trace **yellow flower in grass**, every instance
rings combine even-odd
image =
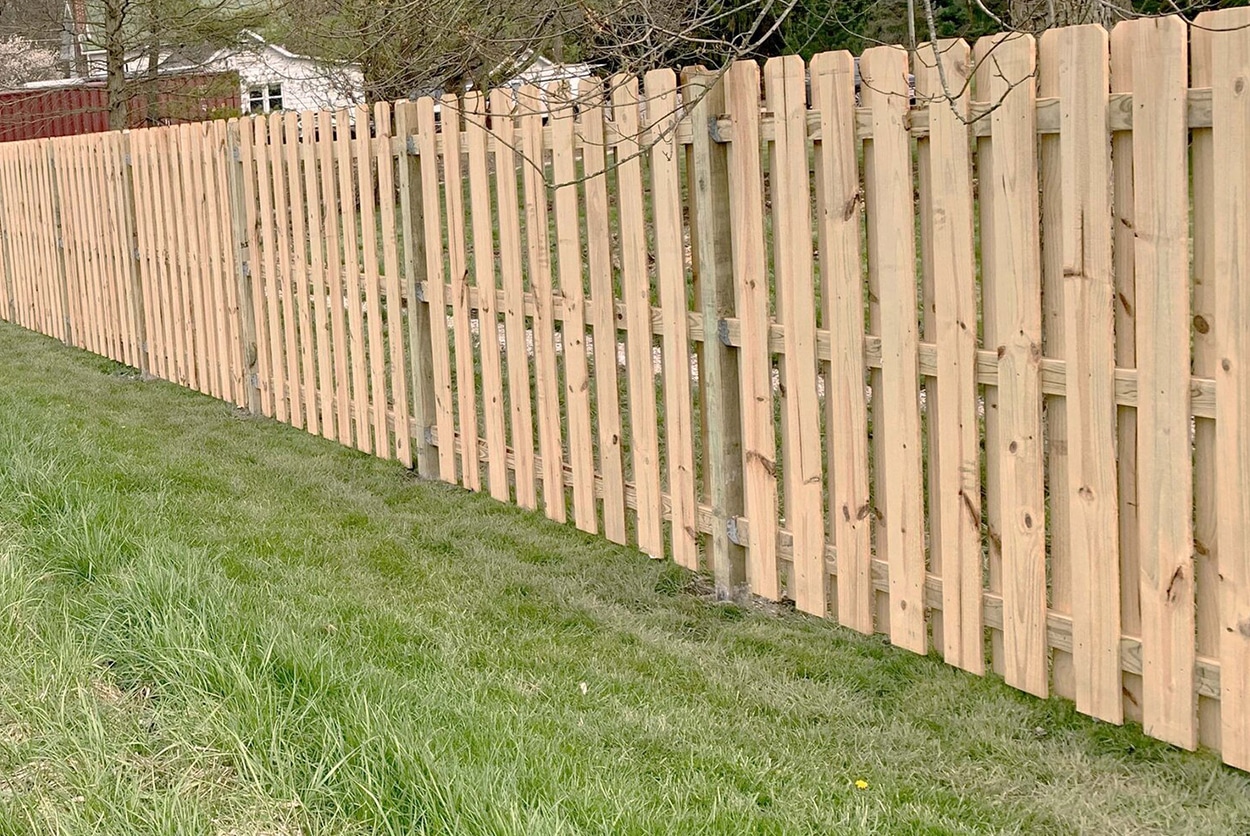
[[[859,779],[855,781],[855,787],[860,790],[866,790],[869,786],[868,782],[863,779]]]

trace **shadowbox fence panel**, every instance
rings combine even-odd
[[[722,75],[664,70],[583,83],[575,101],[562,88],[527,87],[363,107],[0,145],[0,213],[5,319],[353,447],[710,574],[724,596],[751,592],[845,624],[1041,696],[1059,694],[1105,722],[1140,721],[1149,734],[1182,747],[1215,746],[1229,764],[1250,769],[1250,328],[1250,243],[1245,212],[1250,203],[1250,11],[1122,22],[1111,32],[1089,26],[904,49],[873,47],[856,62],[847,52],[736,63]]]

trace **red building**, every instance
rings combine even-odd
[[[69,79],[0,92],[0,142],[71,135],[107,131],[109,127],[107,90],[103,80]],[[149,97],[144,83],[129,80],[128,127],[206,120],[237,115],[240,110],[240,85],[236,72],[161,75],[157,82],[157,113],[148,114]]]

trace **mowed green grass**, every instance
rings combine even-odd
[[[138,381],[120,366],[0,324],[0,834],[46,834],[1099,833],[1243,833],[1250,830],[1250,782],[1208,753],[1190,754],[1078,716],[1066,702],[1034,699],[815,619],[775,609],[717,604],[677,568],[453,487],[419,482],[401,469],[164,383]]]

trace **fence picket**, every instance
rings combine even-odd
[[[1216,176],[1212,129],[1194,129],[1191,134],[1193,206],[1193,285],[1192,308],[1193,374],[1214,379],[1219,371],[1220,349],[1214,327],[1216,319],[1216,282],[1214,257]],[[1217,515],[1219,503],[1217,488],[1217,422],[1207,417],[1194,418],[1194,550],[1196,594],[1196,653],[1218,660],[1222,641],[1220,621],[1220,586]],[[1213,28],[1200,15],[1190,33],[1190,85],[1197,88],[1212,87],[1211,38]],[[1199,744],[1220,750],[1222,721],[1220,700],[1208,695],[1198,695]]]
[[[151,371],[157,376],[168,379],[161,333],[163,314],[158,288],[159,280],[156,252],[157,244],[155,236],[153,194],[150,176],[150,148],[151,132],[137,131],[130,135],[132,162],[131,169],[136,195],[148,195],[148,200],[135,199],[137,240],[141,256],[138,266],[143,292],[144,319],[146,326],[145,340],[148,347],[148,359]],[[81,278],[78,287],[82,287]]]
[[[289,301],[287,315],[293,318],[298,337],[298,372],[303,385],[293,387],[298,391],[301,401],[301,416],[305,430],[313,434],[319,434],[319,415],[317,407],[314,362],[315,356],[309,295],[312,276],[309,261],[306,215],[312,204],[310,196],[303,191],[305,179],[301,168],[300,114],[288,111],[283,117],[286,185],[290,198],[292,263],[290,275],[286,284]]]
[[[474,357],[466,253],[461,118],[463,114],[461,102],[454,96],[446,95],[441,100],[441,123],[443,144],[444,192],[446,204],[447,246],[455,352],[456,393],[461,451],[461,483],[470,490],[480,490],[479,440]],[[558,416],[554,420],[558,431]],[[554,371],[554,354],[551,365]]]
[[[1049,394],[1043,397],[1043,439],[1044,469],[1049,502],[1046,515],[1051,611],[1069,617],[1073,616],[1074,576],[1073,530],[1070,521],[1069,462],[1071,447],[1068,430],[1069,405],[1067,396]],[[1040,203],[1042,286],[1042,348],[1044,356],[1067,357],[1065,270],[1064,174],[1060,133],[1038,136],[1038,156],[1041,197]],[[1060,45],[1055,36],[1044,32],[1038,43],[1038,95],[1045,97],[1060,97]],[[1076,681],[1073,652],[1065,648],[1051,648],[1051,683],[1054,694],[1071,700],[1075,697]],[[1066,112],[1073,103],[1064,101],[1059,104]],[[1089,117],[1098,121],[1098,114]]]
[[[324,210],[325,258],[327,272],[328,300],[332,342],[332,361],[334,373],[334,400],[336,420],[336,437],[340,443],[349,446],[353,445],[352,410],[345,303],[344,259],[342,253],[342,241],[343,202],[338,189],[341,182],[336,169],[342,164],[337,137],[338,132],[347,130],[346,110],[332,114],[323,111],[318,117],[318,152],[322,198]]]
[[[1109,131],[1106,119],[1109,84],[1109,40],[1102,26],[1069,27],[1045,36],[1056,45],[1061,103],[1060,161],[1064,185],[1061,230],[1065,344],[1063,351],[1068,364],[1066,402],[1069,452],[1068,485],[1075,691],[1078,710],[1114,723],[1123,722],[1120,656],[1119,567],[1109,556],[1118,554],[1118,502],[1115,470],[1114,397],[1114,325],[1111,227],[1103,220],[1111,216],[1111,172]]]
[[[473,246],[474,285],[478,293],[478,327],[480,344],[483,410],[489,490],[493,498],[506,502],[510,496],[506,455],[506,431],[496,297],[493,216],[491,205],[487,144],[488,130],[485,101],[480,93],[472,92],[464,96],[465,130],[468,157]]]
[[[1143,680],[1143,724],[1149,734],[1187,748],[1196,746],[1196,704],[1192,686],[1195,660],[1192,547],[1192,472],[1189,424],[1189,286],[1176,277],[1189,275],[1187,137],[1183,129],[1188,78],[1186,26],[1178,18],[1125,23],[1133,53],[1134,89],[1155,91],[1134,108],[1135,263],[1137,286],[1139,404],[1138,409],[1138,508],[1140,529]]]
[[[286,380],[278,297],[277,252],[273,203],[270,122],[263,116],[252,117],[255,136],[254,151],[257,161],[260,222],[260,256],[263,261],[261,280],[255,283],[258,299],[258,318],[264,321],[264,337],[267,341],[269,366],[266,370],[269,376],[274,418],[284,423],[288,421],[289,412],[286,397]]]
[[[923,487],[920,430],[915,258],[914,236],[897,234],[897,230],[913,228],[911,159],[904,119],[908,103],[906,51],[892,47],[877,47],[864,52],[860,64],[864,85],[863,100],[872,112],[873,133],[871,166],[866,164],[866,192],[869,230],[869,269],[877,278],[882,342],[891,348],[882,355],[882,389],[873,393],[882,410],[874,412],[874,421],[879,421],[885,471],[883,512],[889,569],[890,635],[892,643],[922,653],[927,650],[923,589],[925,576]]]
[[[319,150],[328,143],[328,138],[321,132],[316,111],[305,111],[301,116],[301,152],[304,180],[304,191],[307,202],[307,222],[309,245],[309,277],[313,299],[313,320],[310,333],[314,335],[316,383],[309,383],[315,387],[316,399],[310,402],[310,409],[319,408],[318,431],[324,437],[334,441],[338,438],[333,399],[333,371],[330,345],[331,339],[329,301],[328,243],[326,239],[327,219],[326,196],[319,173]]]
[[[864,279],[860,254],[861,198],[852,104],[854,100],[854,60],[848,52],[821,53],[811,60],[812,105],[819,113],[821,140],[816,157],[817,215],[823,326],[830,330],[831,360],[825,368],[826,427],[840,430],[826,433],[829,491],[829,530],[837,553],[836,584],[836,610],[839,623],[863,633],[872,633],[871,506],[869,480],[866,379],[862,348],[864,339]]]
[[[1037,163],[1036,159],[1035,50],[1032,36],[1014,34],[980,39],[975,49],[977,96],[997,106],[991,115],[992,178],[983,170],[978,177],[992,195],[991,249],[983,264],[993,283],[992,304],[985,304],[986,322],[994,321],[993,340],[987,324],[986,345],[998,354],[996,466],[996,479],[990,485],[998,495],[1003,611],[1003,673],[1008,684],[1042,697],[1048,692],[1044,494],[1042,456],[1040,356],[1041,352],[1041,309]],[[993,60],[981,60],[992,51]]]
[[[177,151],[176,132],[170,131],[163,134],[159,143],[158,174],[165,211],[163,226],[164,260],[170,310],[168,325],[171,335],[171,347],[178,376],[177,380],[182,386],[194,387],[194,346],[195,330],[190,311],[184,258],[185,246],[183,225],[177,222],[182,215],[180,182],[177,173]],[[269,175],[267,170],[261,184],[267,184]]]
[[[527,85],[518,92],[519,132],[521,137],[528,272],[535,310],[532,326],[533,330],[534,385],[536,397],[538,436],[538,452],[542,462],[541,477],[544,509],[548,517],[559,522],[565,521],[566,516],[557,360],[555,346],[555,314],[552,280],[545,150],[543,139],[543,111],[545,104],[542,91],[537,86]]]
[[[212,351],[210,327],[207,305],[203,237],[205,224],[201,222],[193,225],[186,223],[179,224],[185,229],[185,248],[182,252],[186,262],[186,276],[189,300],[195,331],[194,348],[197,389],[205,394],[212,394],[210,355]],[[203,193],[202,178],[196,175],[199,153],[192,141],[193,125],[185,124],[179,126],[177,135],[181,162],[183,205],[184,218],[194,217],[203,219],[202,207],[198,205]]]
[[[604,132],[603,95],[601,83],[596,80],[587,80],[580,89],[581,126],[584,143],[582,148],[584,177],[587,247],[594,357],[594,376],[600,474],[603,482],[603,534],[613,542],[624,544],[627,538],[621,435],[622,431],[618,373],[618,340],[613,281],[608,186]]]
[[[229,251],[229,247],[221,243],[218,236],[217,222],[219,218],[213,166],[214,150],[210,123],[192,125],[192,141],[196,151],[195,170],[200,183],[199,203],[202,221],[202,267],[205,285],[206,324],[209,329],[208,340],[210,355],[208,359],[212,383],[218,399],[231,400],[226,339],[224,284],[220,267],[222,254]]]
[[[823,616],[828,611],[824,543],[823,488],[816,359],[814,286],[810,228],[811,224],[804,69],[801,57],[770,58],[764,66],[765,100],[776,121],[776,138],[772,153],[772,184],[773,230],[787,230],[794,239],[776,242],[773,249],[777,307],[776,321],[784,327],[784,353],[781,359],[779,380],[783,401],[783,490],[784,517],[793,539],[792,593],[798,609]]]
[[[275,112],[269,115],[269,163],[272,171],[274,230],[277,269],[269,288],[282,337],[279,341],[285,385],[279,392],[287,405],[286,421],[298,427],[303,425],[303,402],[300,385],[299,354],[293,298],[294,273],[291,234],[291,216],[293,207],[289,206],[288,178],[286,172],[285,113]]]
[[[520,507],[532,510],[537,507],[535,475],[535,446],[526,322],[523,299],[524,289],[517,179],[518,161],[518,142],[513,114],[514,102],[509,92],[497,90],[491,93],[492,128],[496,138],[495,161],[499,233],[499,251],[507,357],[511,439],[514,456],[514,481],[516,501]],[[523,167],[527,164],[522,156],[519,164]]]
[[[654,140],[649,153],[654,219],[657,293],[665,325],[662,349],[662,362],[668,491],[670,495],[672,556],[677,563],[690,569],[698,569],[697,501],[694,458],[690,343],[688,333],[688,306],[676,126],[678,116],[677,79],[673,70],[652,70],[644,78],[650,127]]]
[[[372,452],[373,448],[369,410],[369,393],[367,377],[367,349],[362,304],[360,250],[357,208],[360,204],[356,186],[353,132],[368,129],[368,110],[363,105],[350,110],[339,110],[336,119],[335,151],[338,170],[339,204],[341,208],[342,234],[342,273],[343,293],[337,300],[345,309],[348,332],[345,347],[350,376],[349,394],[354,426],[354,446],[364,452]]]
[[[386,288],[386,318],[385,322],[390,370],[390,400],[394,418],[394,444],[395,456],[407,469],[413,466],[410,413],[405,355],[405,338],[403,313],[405,302],[399,264],[398,241],[401,233],[396,223],[396,201],[395,162],[390,145],[390,118],[389,107],[378,109],[379,120],[385,127],[385,138],[375,143],[381,231]],[[400,156],[400,165],[406,165],[406,153]],[[407,301],[415,308],[416,300],[410,296]]]
[[[564,398],[568,430],[568,456],[572,474],[572,491],[574,522],[579,529],[592,533],[598,530],[594,485],[594,449],[591,425],[590,390],[586,344],[584,277],[583,273],[577,168],[574,149],[575,113],[562,84],[557,82],[548,87],[548,123],[552,128],[552,172],[558,279],[562,302],[559,312],[563,321],[561,332],[564,362]]]
[[[1250,578],[1244,554],[1250,516],[1250,361],[1250,338],[1246,326],[1250,312],[1250,295],[1245,286],[1245,277],[1250,274],[1250,242],[1241,219],[1250,199],[1250,169],[1245,156],[1250,105],[1245,89],[1250,73],[1250,16],[1244,8],[1201,15],[1198,22],[1210,31],[1210,78],[1212,86],[1212,151],[1220,167],[1215,186],[1212,219],[1214,223],[1213,260],[1215,283],[1215,332],[1220,358],[1217,380],[1216,448],[1217,524],[1220,586],[1221,742],[1224,761],[1241,769],[1250,769]]]
[[[637,501],[637,536],[639,549],[654,557],[662,557],[664,551],[660,505],[661,497],[651,310],[651,293],[646,236],[641,156],[644,152],[640,139],[639,86],[636,78],[615,75],[611,80],[614,124],[621,138],[615,149],[617,170],[622,271],[621,284],[626,310],[628,393],[630,404],[630,448]]]
[[[248,398],[245,377],[245,364],[241,351],[244,338],[241,328],[242,307],[238,295],[238,279],[235,259],[240,242],[235,239],[229,171],[233,165],[232,158],[237,145],[229,139],[227,122],[219,120],[210,124],[211,151],[207,163],[215,199],[214,235],[219,248],[217,265],[222,303],[221,324],[224,335],[219,346],[224,358],[223,385],[231,394],[231,401],[241,408],[247,408]],[[133,191],[127,195],[128,204],[134,205]],[[141,316],[143,309],[137,308],[137,314]]]
[[[103,263],[103,252],[99,244],[100,240],[98,219],[99,205],[95,198],[95,185],[92,181],[90,167],[93,146],[85,143],[76,152],[75,166],[79,187],[84,197],[81,213],[81,219],[85,233],[83,247],[86,252],[88,307],[89,311],[89,347],[93,352],[103,354],[108,350],[104,330],[105,315],[103,286],[108,272]],[[35,297],[32,288],[29,304],[33,306]],[[31,212],[37,211],[32,199]],[[39,257],[36,247],[35,258]]]
[[[89,146],[84,142],[75,155],[74,168],[81,202],[80,219],[85,234],[83,243],[85,276],[84,288],[88,318],[87,329],[87,348],[96,353],[104,353],[104,342],[101,327],[103,321],[101,283],[104,278],[104,271],[98,264],[99,252],[92,242],[97,240],[95,217],[97,202],[89,197],[93,194],[87,171]],[[30,223],[32,217],[29,210],[21,223]],[[35,254],[31,251],[28,264],[34,264]],[[29,282],[27,292],[29,300]]]
[[[1134,203],[1133,134],[1127,130],[1112,134],[1113,200],[1113,269],[1115,277],[1115,301],[1116,367],[1136,369],[1136,293]],[[1141,636],[1140,586],[1138,582],[1140,562],[1137,463],[1137,408],[1118,406],[1116,418],[1119,510],[1121,621],[1123,633]],[[1111,34],[1111,85],[1113,93],[1130,93],[1133,89],[1133,62],[1129,31],[1116,27]],[[1123,674],[1123,708],[1125,717],[1141,722],[1142,717],[1142,678],[1139,672]]]
[[[389,112],[385,103],[379,103],[375,110],[376,117],[371,124],[369,108],[357,108],[356,113],[356,132],[355,143],[363,266],[361,276],[364,286],[363,340],[361,346],[368,367],[370,414],[372,422],[373,450],[379,458],[390,459],[391,453],[387,422],[386,370],[386,349],[384,345],[380,293],[381,280],[378,256],[378,237],[373,148],[376,143],[387,143],[386,151],[389,156]],[[359,307],[359,299],[352,296],[353,307]]]
[[[202,320],[202,308],[197,280],[199,267],[199,261],[195,246],[195,236],[189,225],[180,220],[194,214],[193,189],[189,170],[190,157],[186,145],[187,125],[180,125],[170,133],[170,187],[174,202],[175,221],[172,225],[175,231],[174,256],[178,263],[179,288],[182,304],[182,312],[188,331],[185,347],[188,382],[191,388],[204,392],[202,363],[203,359],[204,328]]]
[[[62,220],[64,244],[64,259],[69,310],[69,314],[75,325],[70,342],[79,347],[85,347],[82,331],[85,323],[83,284],[86,272],[83,262],[84,258],[81,222],[79,212],[83,202],[78,195],[75,165],[79,141],[73,139],[62,148],[57,160],[58,177],[57,182],[62,208]],[[6,230],[12,222],[6,215]],[[7,188],[0,178],[0,189]],[[5,164],[0,161],[0,169]]]
[[[967,86],[972,51],[964,41],[956,40],[922,46],[915,67],[917,95],[933,99],[927,147],[928,187],[920,211],[931,219],[928,243],[934,287],[934,328],[937,345],[936,399],[930,402],[930,444],[936,442],[941,451],[931,482],[931,511],[941,522],[935,525],[932,565],[942,580],[942,656],[947,662],[978,674],[984,671],[982,591],[981,488],[976,376],[977,308],[974,245],[972,172],[968,126],[970,95]],[[947,87],[957,93],[954,103],[947,104],[937,61],[943,61]]]

